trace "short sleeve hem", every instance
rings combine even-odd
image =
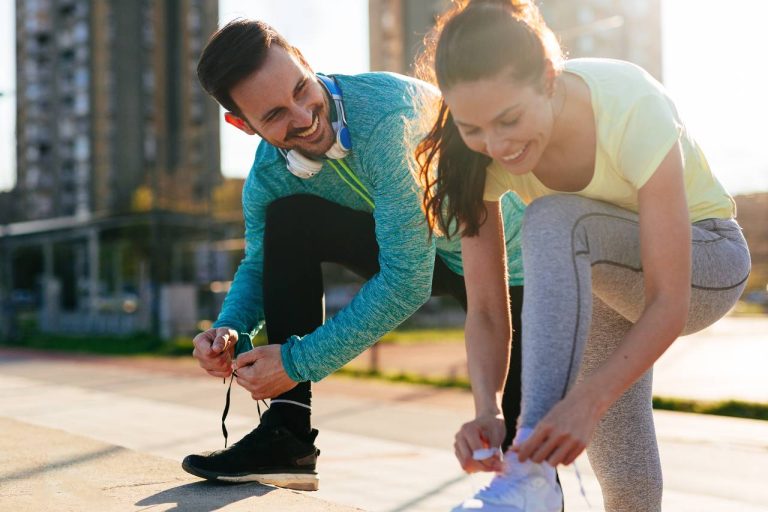
[[[500,173],[505,172],[496,161],[492,161],[486,169],[486,177],[483,198],[485,201],[498,202],[503,195],[509,190],[509,186],[501,178]]]

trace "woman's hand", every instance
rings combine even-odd
[[[503,470],[503,462],[500,449],[497,455],[481,460],[475,460],[473,454],[476,450],[500,447],[506,434],[506,427],[502,414],[493,416],[481,416],[463,425],[455,437],[454,449],[457,458],[463,470],[468,473],[484,471],[494,471],[498,472]]]
[[[523,443],[513,445],[513,450],[517,452],[519,460],[523,462],[529,459],[537,463],[546,462],[554,467],[560,464],[570,464],[580,455],[587,445],[599,421],[605,412],[606,408],[599,406],[595,394],[586,390],[584,386],[576,385],[566,396],[563,400],[557,403],[537,425],[529,438]]]

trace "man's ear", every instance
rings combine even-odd
[[[229,124],[233,126],[242,131],[248,135],[255,135],[256,133],[251,127],[249,123],[235,114],[230,112],[225,112],[224,117],[225,121]]]
[[[295,58],[299,61],[299,63],[303,65],[309,73],[313,75],[315,74],[308,62],[299,49],[295,47],[291,47],[289,53],[292,53]]]

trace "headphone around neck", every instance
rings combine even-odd
[[[337,116],[337,120],[332,125],[336,133],[336,140],[333,146],[324,155],[330,160],[339,160],[344,158],[351,149],[352,143],[345,116],[341,90],[333,78],[318,73],[317,77],[334,102]],[[295,150],[288,151],[284,149],[278,148],[286,160],[288,170],[294,175],[303,179],[311,178],[319,172],[322,168],[324,161],[310,158]]]

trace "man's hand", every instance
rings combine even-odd
[[[234,355],[234,349],[238,339],[238,334],[235,330],[225,327],[220,327],[207,330],[197,335],[193,341],[194,346],[193,355],[198,361],[199,364],[209,375],[220,378],[226,378],[232,374],[232,362]]]
[[[249,391],[254,400],[261,400],[277,396],[295,387],[297,383],[288,376],[283,367],[281,356],[281,345],[268,345],[255,348],[239,355],[232,365],[237,372],[236,379],[239,385]]]

